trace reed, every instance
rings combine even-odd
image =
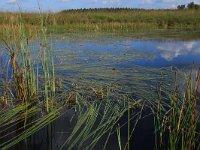
[[[117,136],[118,140],[119,150],[122,150],[121,141],[120,129],[119,124],[117,128],[116,127],[117,132]]]
[[[175,78],[174,85],[174,89],[173,93],[167,93],[167,98],[168,102],[162,102],[162,94],[164,94],[164,90],[161,84],[158,95],[157,108],[154,112],[155,132],[155,137],[156,145],[155,149],[167,149],[174,150],[180,148],[181,144],[181,149],[185,150],[190,149],[195,149],[199,147],[198,133],[197,128],[199,121],[198,111],[196,107],[197,105],[198,90],[200,78],[200,71],[198,70],[193,81],[192,74],[188,76],[185,86],[185,91],[182,93],[178,87],[176,76]]]
[[[39,82],[38,81],[40,77],[38,70],[40,68],[34,69],[32,65],[40,66],[41,62],[43,71],[44,79],[44,89],[46,105],[47,112],[49,112],[49,108],[53,106],[51,104],[49,107],[49,100],[52,100],[55,95],[55,90],[54,61],[53,50],[49,46],[47,42],[47,36],[45,24],[43,16],[41,14],[41,23],[40,32],[37,31],[35,34],[36,35],[40,34],[40,42],[39,40],[40,49],[38,53],[40,53],[39,57],[37,61],[38,64],[35,63],[36,61],[32,59],[31,48],[32,40],[34,35],[31,35],[33,31],[27,30],[25,21],[22,14],[18,14],[17,18],[16,22],[8,26],[4,26],[3,41],[6,47],[7,53],[10,58],[10,62],[12,70],[12,74],[14,81],[15,91],[11,91],[12,88],[8,87],[12,94],[12,95],[16,96],[16,100],[24,103],[27,101],[29,101],[35,97],[38,97],[38,93],[42,90],[39,86]],[[10,65],[6,66],[9,68]]]
[[[128,146],[128,150],[130,150],[130,129],[131,131],[130,124],[130,117],[131,119],[130,110],[130,102],[128,102],[128,126],[127,131],[128,129],[128,135],[127,133],[128,137],[127,135],[128,142],[127,140]]]
[[[200,29],[199,22],[199,18],[200,10],[148,10],[126,9],[86,9],[84,10],[68,10],[55,13],[43,14],[47,16],[45,24],[49,32],[56,32],[58,33],[87,31],[88,32],[100,31],[119,32],[123,31],[125,32],[136,31],[140,30],[141,31],[146,31],[158,29],[192,29],[190,30],[196,29],[196,30]],[[37,28],[41,28],[38,22],[40,22],[40,14],[36,13],[20,13],[24,19],[25,25],[30,31]],[[0,26],[13,24],[16,25],[18,21],[17,21],[19,17],[17,13],[0,13]]]

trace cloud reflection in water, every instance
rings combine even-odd
[[[200,54],[200,43],[196,41],[182,42],[184,41],[168,41],[170,42],[166,42],[158,44],[157,48],[160,52],[161,57],[168,61],[172,61],[175,58],[182,55],[195,54]]]

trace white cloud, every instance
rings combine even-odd
[[[13,4],[17,3],[17,0],[8,0],[7,3],[9,4]]]
[[[171,3],[177,1],[175,0],[161,0],[161,2],[167,3]]]
[[[122,1],[120,0],[103,0],[102,3],[105,4],[118,4]]]
[[[164,43],[157,46],[157,48],[160,52],[161,58],[162,56],[165,60],[170,61],[177,57],[181,55],[185,55],[193,53],[196,54],[200,54],[200,50],[199,46],[197,42],[172,42],[168,43]]]
[[[152,0],[142,0],[140,3],[140,4],[145,5],[149,5],[154,4],[154,1]]]
[[[59,2],[70,2],[72,0],[59,0]]]

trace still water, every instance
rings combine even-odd
[[[146,38],[148,37],[137,38],[132,35],[93,34],[79,35],[73,34],[68,36],[64,36],[61,38],[53,39],[52,45],[55,55],[56,73],[65,77],[72,82],[79,84],[86,81],[98,86],[106,83],[107,84],[111,83],[121,87],[125,92],[131,92],[137,89],[140,85],[135,82],[138,81],[143,81],[146,86],[152,85],[159,80],[159,76],[162,69],[166,69],[170,72],[169,70],[179,69],[186,72],[197,69],[200,65],[200,40],[196,39],[183,40],[180,38],[161,38],[163,37],[155,38]],[[144,80],[144,73],[146,78]]]
[[[71,56],[78,56],[74,60],[78,61],[85,63],[91,63],[103,60],[103,64],[108,63],[115,61],[119,65],[132,65],[134,64],[151,67],[160,67],[177,66],[182,67],[190,65],[194,62],[196,64],[200,64],[199,55],[200,57],[200,40],[194,39],[196,40],[183,40],[176,38],[177,39],[169,38],[165,39],[161,38],[152,38],[154,39],[148,38],[137,38],[129,36],[98,34],[90,35],[83,36],[72,35],[69,37],[64,37],[61,39],[53,41],[53,48],[55,51],[55,55],[60,55],[56,51],[66,52],[69,56],[66,55],[65,57],[68,58]],[[118,63],[120,60],[120,64]]]

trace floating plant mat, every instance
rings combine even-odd
[[[58,70],[63,75],[61,76],[63,85],[66,89],[81,92],[79,91],[84,91],[84,94],[93,95],[97,94],[102,92],[102,95],[106,95],[107,92],[113,93],[113,95],[119,94],[132,96],[130,97],[135,98],[141,98],[145,100],[152,100],[156,98],[156,95],[159,84],[162,82],[164,87],[169,90],[172,90],[173,85],[174,71],[169,68],[156,69],[138,66],[133,66],[132,68],[120,69],[116,69],[114,70],[110,68],[106,69],[102,69],[97,67],[95,68],[84,69],[80,70],[75,73],[62,70]],[[185,77],[181,73],[178,75],[182,76],[178,79]]]
[[[107,50],[100,52],[101,51],[91,50],[71,50],[63,49],[65,50],[56,51],[56,61],[57,65],[62,65],[69,64],[73,65],[75,63],[79,63],[77,64],[85,66],[83,65],[90,63],[94,63],[100,65],[106,64],[106,63],[111,65],[123,63],[121,62],[125,61],[133,61],[133,60],[141,58],[146,59],[150,59],[154,58],[154,55],[149,53],[145,54],[146,53],[137,50],[131,49],[133,50],[123,50],[111,51]],[[63,68],[67,68],[67,66],[63,66]]]

